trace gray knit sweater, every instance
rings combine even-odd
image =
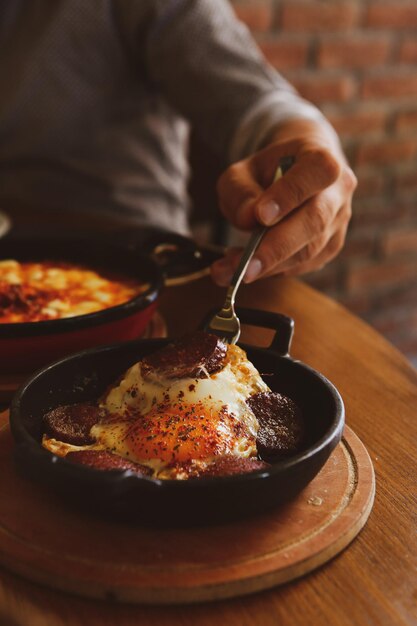
[[[274,125],[286,119],[297,117],[320,118],[319,111],[301,99],[287,82],[265,62],[245,26],[238,22],[226,0],[14,0],[0,2],[0,208],[7,209],[16,204],[34,210],[40,207],[52,211],[117,212],[136,222],[168,227],[179,232],[187,232],[187,138],[190,125],[225,161],[232,162],[256,149]]]

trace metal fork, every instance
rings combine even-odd
[[[244,275],[251,260],[266,231],[270,228],[266,226],[259,226],[254,231],[245,247],[238,266],[232,278],[227,291],[225,302],[222,309],[212,317],[205,326],[205,330],[220,337],[225,343],[234,344],[238,341],[241,331],[240,321],[235,312],[234,306],[236,294]],[[273,182],[276,182],[290,168],[294,161],[293,157],[287,157],[282,159],[279,166],[276,171]]]

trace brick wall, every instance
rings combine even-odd
[[[269,61],[297,87],[301,94],[315,103],[326,114],[340,134],[346,152],[359,181],[354,203],[354,213],[345,247],[339,258],[321,271],[307,277],[307,281],[334,297],[368,321],[417,364],[417,0],[231,0],[237,14],[249,26]]]

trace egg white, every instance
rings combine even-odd
[[[251,394],[270,390],[252,363],[249,362],[244,351],[236,345],[229,345],[227,352],[225,365],[220,371],[203,378],[166,379],[153,375],[143,374],[141,362],[136,363],[125,374],[117,387],[111,389],[100,405],[110,413],[123,416],[134,411],[144,415],[156,404],[161,403],[168,395],[173,402],[176,398],[181,398],[186,403],[193,404],[200,401],[207,403],[218,402],[221,406],[226,404],[230,412],[234,414],[237,418],[246,420],[248,428],[255,436],[259,427],[256,418],[246,410],[246,400]]]
[[[149,414],[158,416],[158,410],[161,406],[159,415],[163,414],[165,406],[168,414],[171,406],[180,406],[185,417],[190,407],[203,407],[205,415],[213,415],[215,419],[223,411],[227,417],[222,420],[212,419],[216,426],[216,434],[230,446],[228,453],[244,458],[257,456],[256,439],[259,426],[258,421],[246,402],[247,398],[255,393],[269,391],[268,387],[253,364],[249,362],[244,351],[237,346],[232,345],[228,347],[224,366],[220,371],[210,374],[203,378],[192,378],[170,379],[164,378],[142,367],[142,363],[138,362],[130,368],[116,386],[110,389],[99,404],[109,416],[93,426],[90,432],[97,443],[84,447],[61,444],[50,438],[44,438],[44,445],[53,452],[62,456],[69,452],[82,449],[97,450],[106,449],[129,460],[150,467],[155,477],[180,479],[187,478],[187,474],[181,470],[181,464],[164,461],[155,453],[154,458],[142,458],[135,453],[131,432],[132,425]],[[215,457],[211,455],[205,458],[192,459],[191,463],[201,469],[211,462]],[[233,428],[239,422],[239,428]]]
[[[105,447],[124,457],[150,467],[158,474],[162,472],[167,464],[158,459],[144,459],[136,456],[132,451],[127,433],[130,427],[132,416],[137,415],[139,420],[156,406],[165,402],[169,405],[181,403],[186,408],[200,403],[215,416],[225,407],[230,417],[243,425],[242,434],[238,437],[234,436],[231,453],[242,458],[256,456],[256,439],[259,423],[252,411],[245,402],[251,394],[270,390],[256,369],[248,360],[244,351],[237,346],[232,345],[228,347],[224,368],[203,378],[166,379],[144,369],[141,362],[135,364],[127,371],[117,386],[110,390],[100,405],[111,415],[111,420],[94,425],[91,431],[92,436]],[[221,422],[218,427],[224,437],[232,437],[229,423]],[[207,463],[214,459],[210,456]]]

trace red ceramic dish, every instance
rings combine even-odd
[[[138,338],[142,335],[154,312],[157,304],[157,298],[163,282],[161,271],[155,262],[134,250],[121,246],[73,237],[48,240],[19,238],[0,241],[0,259],[10,258],[21,261],[57,260],[76,263],[97,269],[110,270],[147,284],[145,291],[124,303],[94,313],[68,318],[34,322],[0,324],[0,373],[28,373],[56,359],[79,350],[106,344]]]

